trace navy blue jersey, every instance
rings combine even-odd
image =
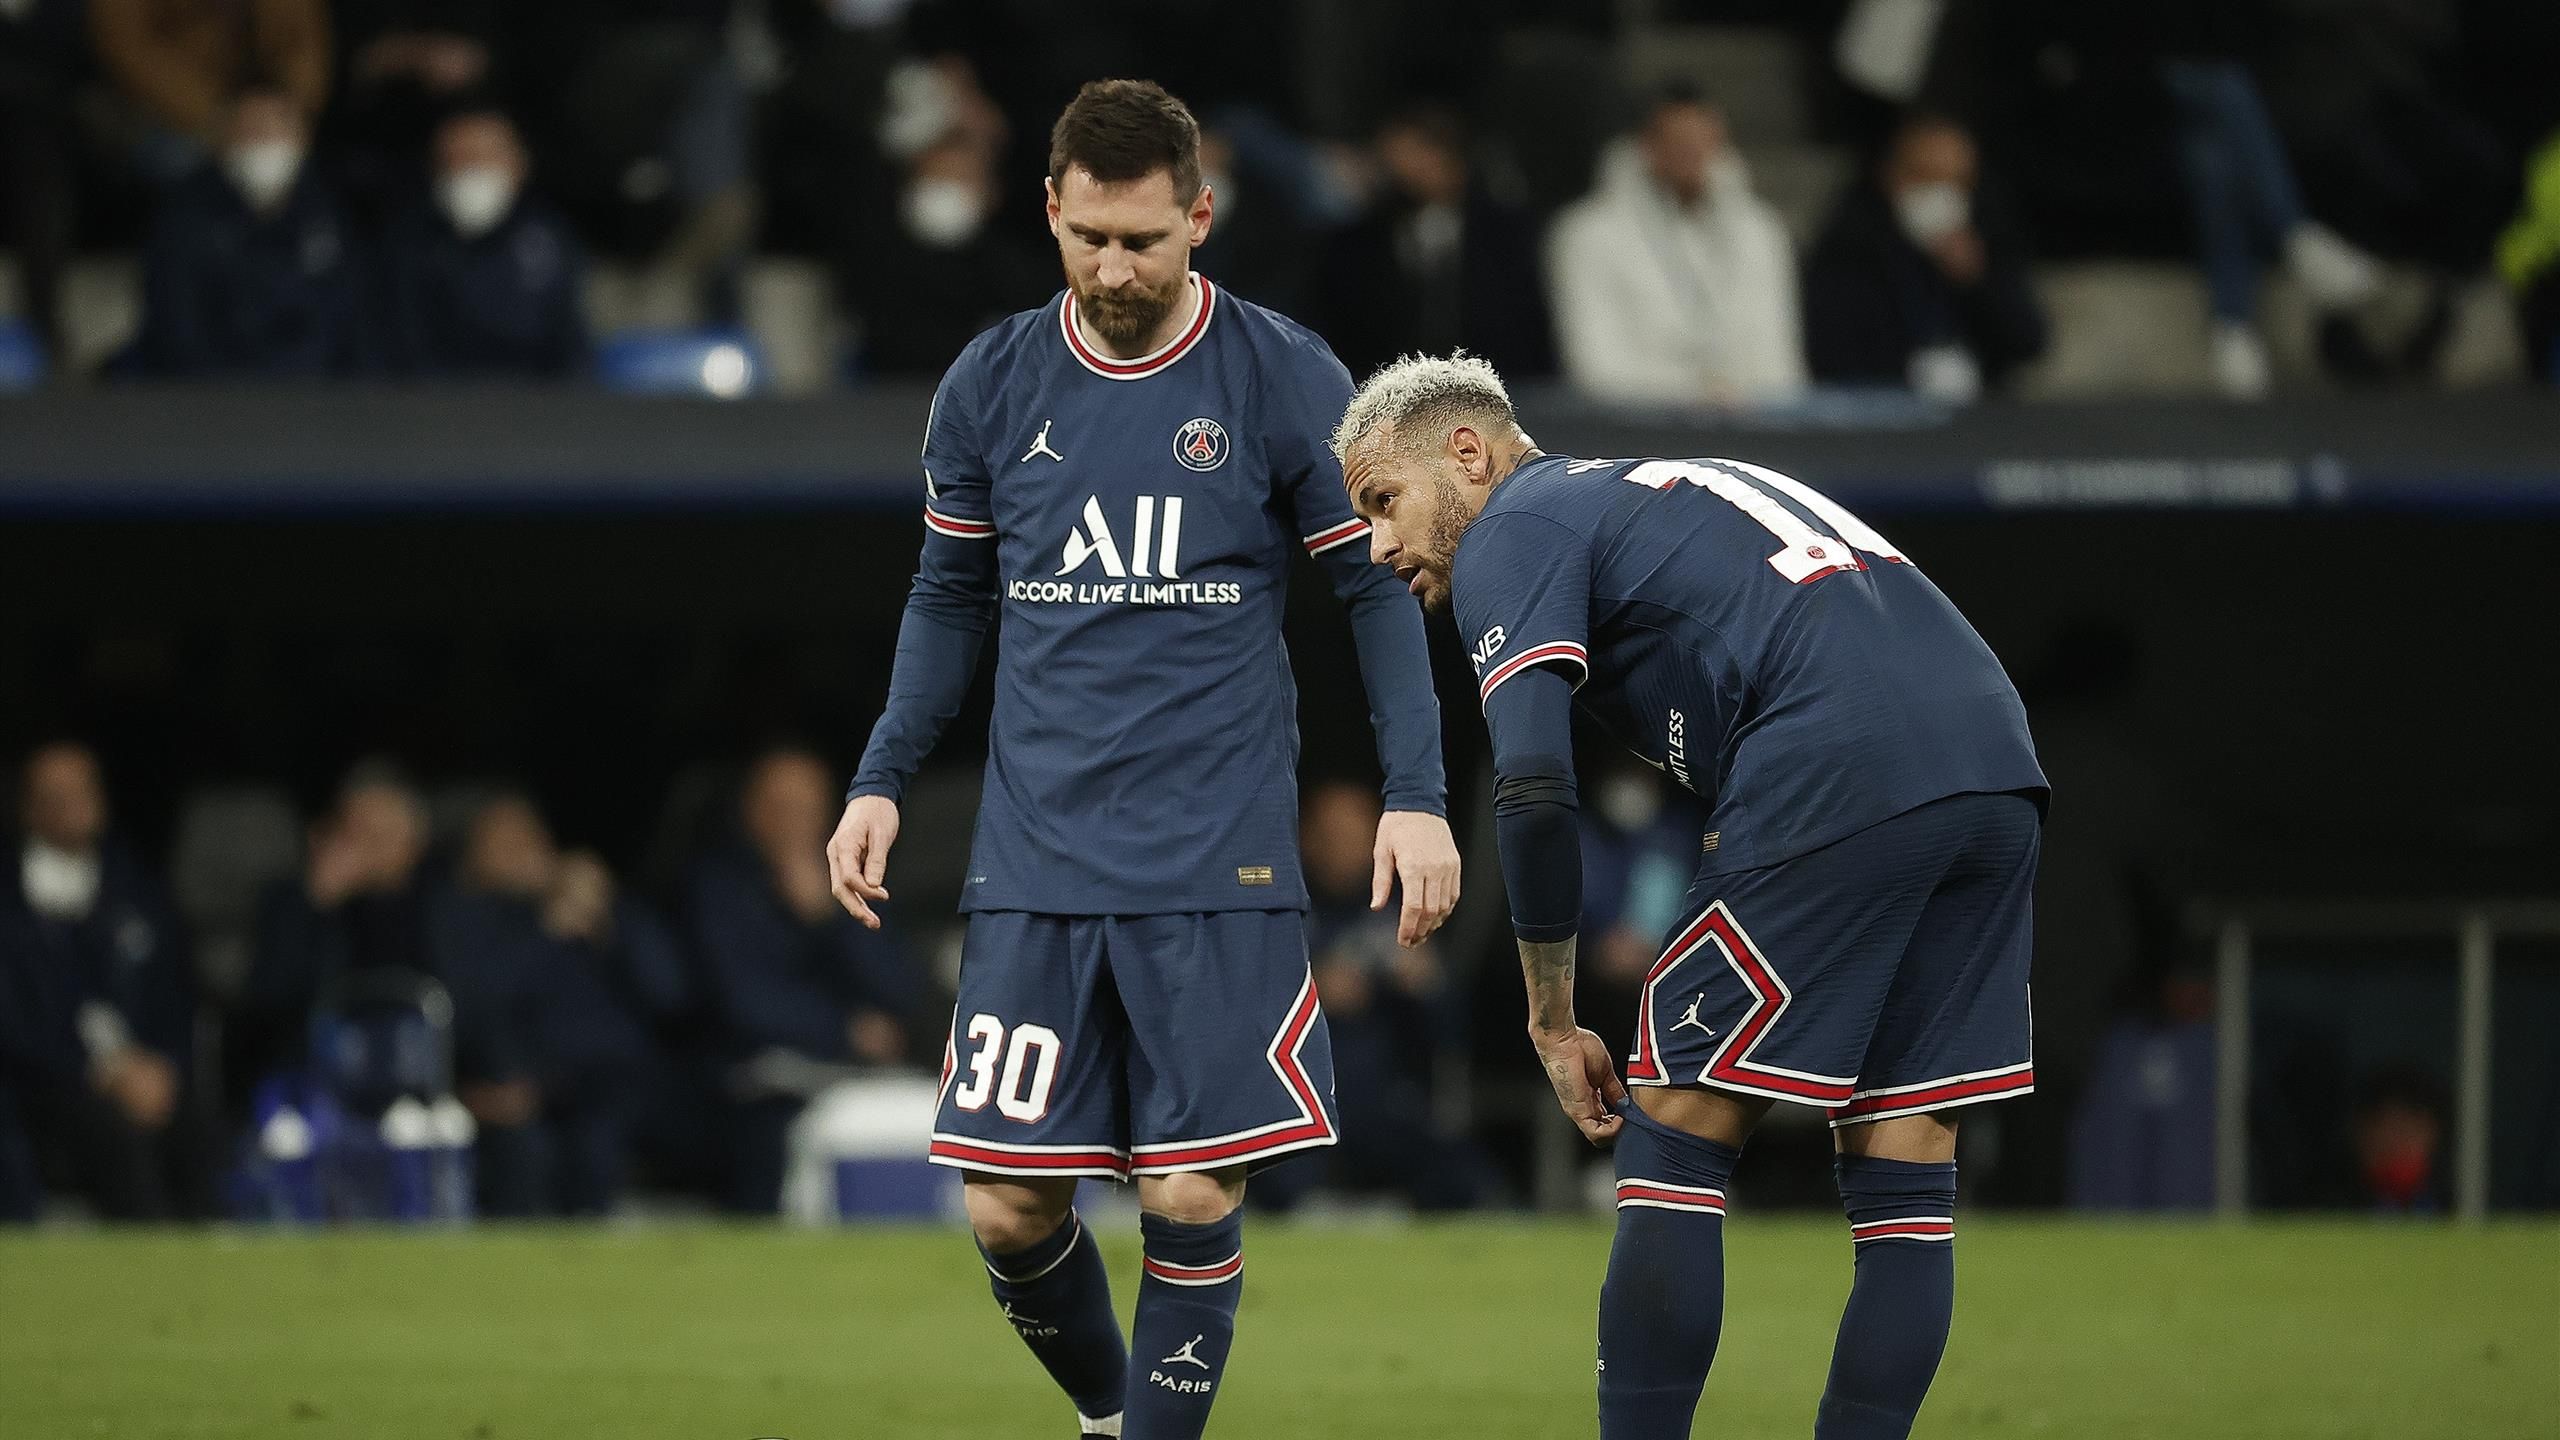
[[[1711,804],[1701,874],[1773,865],[1946,795],[2044,788],[2020,700],[1995,657],[1949,600],[1881,536],[1808,486],[1762,467],[1729,460],[1581,460],[1536,456],[1502,481],[1460,543],[1452,570],[1453,605],[1485,698],[1527,671],[1551,666],[1576,681],[1578,705],[1635,752]]]
[[[926,428],[926,539],[886,712],[873,735],[852,792],[898,796],[961,697],[989,606],[999,615],[1000,643],[989,757],[963,909],[1126,915],[1305,907],[1297,855],[1295,686],[1280,629],[1290,562],[1302,552],[1317,555],[1348,605],[1380,738],[1389,810],[1444,811],[1436,713],[1418,608],[1387,571],[1366,563],[1367,526],[1353,515],[1326,438],[1353,389],[1346,371],[1311,332],[1196,278],[1200,303],[1187,329],[1159,353],[1125,363],[1098,354],[1079,336],[1068,294],[1002,323],[973,340],[942,381]]]

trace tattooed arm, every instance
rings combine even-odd
[[[1565,1115],[1595,1144],[1613,1138],[1623,1123],[1615,1109],[1625,1103],[1626,1091],[1616,1074],[1608,1047],[1595,1033],[1575,1024],[1572,994],[1576,943],[1571,937],[1553,942],[1520,941],[1519,946],[1528,1000],[1530,1037]]]
[[[1516,676],[1487,696],[1486,712],[1496,762],[1496,825],[1527,995],[1528,1031],[1566,1114],[1594,1143],[1613,1137],[1621,1122],[1612,1108],[1626,1099],[1606,1048],[1595,1034],[1576,1025],[1573,988],[1582,897],[1577,796],[1570,756],[1571,684],[1564,675],[1543,666]]]

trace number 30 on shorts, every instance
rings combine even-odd
[[[1055,1030],[1029,1022],[1009,1030],[996,1016],[982,1012],[969,1017],[964,1033],[966,1078],[953,1093],[953,1101],[962,1111],[981,1112],[992,1098],[998,1112],[1007,1119],[1024,1123],[1037,1122],[1047,1114],[1058,1068],[1061,1041]]]

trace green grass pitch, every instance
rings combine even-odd
[[[39,1439],[465,1440],[1036,1437],[1073,1434],[1064,1405],[994,1313],[965,1238],[949,1231],[822,1231],[709,1227],[296,1235],[43,1233],[0,1238],[0,1436]],[[1957,1334],[1917,1434],[1932,1437],[2550,1440],[2560,1434],[2560,1226],[2313,1223],[2118,1225],[1976,1216],[1961,1236]],[[1491,1221],[1405,1228],[1259,1225],[1250,1236],[1241,1336],[1211,1434],[1222,1437],[1562,1437],[1593,1435],[1592,1311],[1609,1235],[1604,1224]],[[1757,1216],[1732,1223],[1727,1333],[1696,1433],[1720,1438],[1806,1436],[1848,1270],[1848,1244],[1837,1223]],[[1134,1293],[1134,1236],[1108,1239],[1124,1313]]]

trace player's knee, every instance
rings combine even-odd
[[[1073,1183],[1056,1184],[971,1179],[964,1187],[964,1200],[971,1227],[979,1243],[992,1254],[1006,1254],[1032,1247],[1056,1232],[1072,1209]]]
[[[1639,1111],[1623,1126],[1612,1152],[1614,1172],[1621,1184],[1622,1204],[1630,1198],[1629,1186],[1650,1183],[1664,1188],[1662,1195],[1637,1194],[1632,1197],[1672,1208],[1707,1208],[1721,1214],[1724,1188],[1739,1160],[1740,1147],[1675,1128]]]
[[[1240,1206],[1244,1189],[1244,1172],[1240,1168],[1220,1171],[1184,1173],[1141,1179],[1140,1207],[1148,1213],[1185,1224],[1211,1224],[1225,1218]]]

